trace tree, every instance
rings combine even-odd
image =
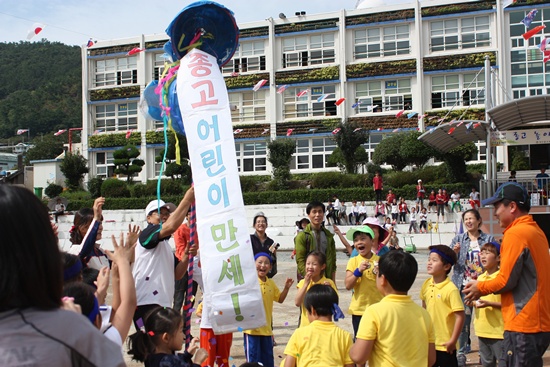
[[[398,134],[393,134],[384,138],[376,147],[372,157],[373,162],[379,165],[386,164],[391,165],[393,169],[401,171],[407,166],[407,162],[405,158],[401,155],[400,148],[403,143],[405,136],[402,132]]]
[[[510,170],[520,171],[521,170],[529,170],[530,168],[529,161],[525,154],[522,150],[516,149],[510,149],[513,147],[509,147],[509,151],[511,150],[511,154],[512,158],[510,166]]]
[[[133,177],[138,173],[142,171],[142,167],[146,164],[143,160],[137,158],[140,154],[140,152],[135,145],[127,145],[126,146],[114,151],[113,154],[115,168],[114,172],[117,174],[122,174],[127,176],[127,182],[132,182]]]
[[[189,154],[186,136],[177,134],[180,154],[180,164],[176,164],[176,140],[173,134],[170,134],[168,141],[168,149],[166,155],[164,175],[171,178],[172,180],[181,179],[183,184],[190,184],[192,181],[192,174],[191,169],[188,163],[189,159]],[[164,149],[155,157],[155,161],[159,163],[163,160],[165,150]]]
[[[30,161],[37,160],[53,159],[60,155],[63,151],[63,137],[57,137],[52,134],[47,134],[40,138],[34,138],[33,143],[34,147],[28,150],[25,156],[25,164],[29,166]]]
[[[456,147],[446,153],[440,153],[436,158],[444,161],[447,173],[447,178],[448,182],[462,182],[466,181],[466,161],[471,160],[474,155],[477,154],[477,148],[473,142],[470,142]]]
[[[362,145],[368,141],[369,133],[362,129],[357,130],[357,124],[349,123],[339,124],[338,128],[341,129],[334,135],[333,139],[336,143],[338,147],[331,155],[329,159],[329,163],[335,164],[341,169],[343,173],[348,173],[352,174],[357,173],[358,166],[368,162],[368,155]]]
[[[296,141],[289,139],[277,139],[269,142],[267,146],[268,150],[268,161],[273,165],[273,178],[272,187],[277,190],[283,190],[288,188],[290,179],[290,161],[296,150]]]
[[[72,191],[80,190],[82,187],[82,181],[86,172],[88,174],[87,161],[82,155],[78,154],[74,154],[67,152],[60,166],[60,170],[64,175],[66,179],[65,183],[68,189]]]
[[[405,133],[405,134],[401,143],[399,151],[400,154],[407,163],[408,164],[416,166],[418,168],[422,168],[428,161],[428,160],[437,155],[437,151],[433,148],[427,145],[417,138],[423,133],[416,131]]]

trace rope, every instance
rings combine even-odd
[[[184,325],[185,333],[186,349],[188,348],[191,341],[191,337],[190,328],[192,311],[191,307],[193,298],[193,278],[194,256],[189,252],[188,259],[188,280],[186,298],[184,308]],[[190,207],[189,225],[190,231],[190,239],[189,246],[193,246],[196,242],[197,238],[196,223],[196,207],[194,202]]]

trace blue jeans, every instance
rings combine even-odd
[[[464,305],[465,311],[465,321],[461,332],[458,340],[459,344],[459,348],[456,354],[465,354],[466,347],[470,342],[470,328],[472,316],[472,307]],[[464,294],[462,293],[463,287],[460,288],[460,293],[462,301],[464,302]]]

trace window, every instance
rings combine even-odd
[[[318,137],[310,139],[296,139],[296,152],[291,162],[290,168],[293,169],[303,170],[316,169],[323,169],[328,167],[328,158],[337,146],[335,141],[329,137]]]
[[[335,62],[334,37],[334,33],[303,36],[283,39],[283,68],[310,66]]]
[[[105,178],[114,177],[114,170],[115,168],[113,154],[112,152],[96,152],[96,177],[100,177]]]
[[[289,88],[283,93],[284,107],[284,111],[283,112],[284,118],[296,118],[318,116],[334,116],[338,113],[335,105],[336,97],[335,93],[336,89],[335,85],[327,85],[308,88],[306,87]],[[321,100],[320,99],[323,95],[327,95],[325,99]]]
[[[164,70],[164,65],[166,61],[164,54],[160,53],[154,55],[153,66],[153,71],[152,80],[160,80],[161,77]]]
[[[241,42],[232,58],[222,69],[223,73],[241,73],[266,70],[265,46],[263,39],[258,41],[250,42]]]
[[[158,162],[157,163],[156,157],[159,156],[164,149],[165,148],[155,148],[154,151],[154,158],[153,156],[154,162],[154,176],[157,177],[159,176],[162,164],[162,161]],[[164,168],[166,171],[166,164]]]
[[[232,122],[259,121],[265,121],[266,117],[265,97],[266,91],[264,90],[260,90],[256,92],[251,91],[238,93],[229,93],[229,99],[231,107]]]
[[[95,116],[95,129],[100,129],[104,132],[124,131],[137,129],[138,102],[131,102],[129,103],[114,104],[102,105],[98,105],[95,107],[96,111]]]
[[[451,107],[456,105],[461,106],[466,106],[484,104],[485,93],[484,74],[480,73],[479,75],[474,74],[454,75],[432,76],[432,95],[431,100],[432,104],[432,108],[440,108]]]
[[[356,60],[361,59],[385,56],[389,56],[406,54],[410,54],[409,29],[409,24],[378,28],[370,28],[354,31],[354,57]]]
[[[370,161],[372,160],[372,156],[377,145],[381,142],[384,137],[384,134],[369,133],[369,139],[363,146],[368,155]],[[363,167],[363,173],[366,173],[366,167]]]
[[[249,142],[237,143],[235,144],[237,159],[237,163],[239,172],[247,172],[266,171],[267,167],[266,164],[267,160],[266,143],[265,141],[259,142],[255,142],[251,141]]]
[[[550,8],[539,10],[531,25],[530,29],[540,25],[547,25],[546,29],[538,33],[525,42],[522,35],[526,30],[525,25],[521,22],[530,10],[510,12],[511,57],[511,77],[513,96],[515,99],[530,96],[546,94],[550,94],[550,73],[546,71],[550,64],[544,64],[543,59],[543,55],[537,47],[548,34],[544,34],[545,30],[547,33],[550,25]]]
[[[431,52],[484,47],[490,46],[489,20],[489,16],[480,16],[468,18],[432,21],[430,24],[431,46]]]
[[[357,113],[370,112],[376,112],[408,109],[412,109],[412,104],[411,83],[410,79],[399,79],[397,80],[376,81],[357,83],[355,97],[360,103],[357,108]]]
[[[99,60],[95,61],[95,78],[94,87],[111,86],[129,84],[137,84],[137,56],[128,57],[113,59]]]

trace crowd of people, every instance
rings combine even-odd
[[[502,242],[481,231],[481,216],[475,207],[461,213],[466,232],[455,237],[450,243],[430,246],[426,270],[430,276],[420,290],[421,306],[415,303],[409,293],[418,273],[418,263],[414,257],[399,248],[392,221],[401,220],[399,208],[394,214],[395,197],[391,199],[389,224],[374,216],[355,217],[353,209],[345,218],[355,220],[354,226],[344,234],[334,225],[334,234],[325,227],[327,206],[315,200],[305,207],[308,218],[298,221],[294,256],[297,272],[295,304],[301,310],[298,326],[286,344],[281,366],[366,366],[443,366],[464,366],[471,340],[470,327],[473,318],[483,366],[542,366],[542,357],[550,343],[550,257],[547,238],[531,216],[527,191],[514,181],[500,186],[495,195],[482,203],[495,206],[495,215],[504,231]],[[111,237],[114,251],[101,249],[104,198],[97,198],[93,207],[76,213],[71,233],[72,246],[68,253],[60,253],[57,243],[57,226],[51,222],[46,208],[29,190],[0,184],[0,228],[6,236],[0,245],[0,359],[5,366],[42,365],[68,366],[73,365],[124,366],[122,346],[128,336],[128,354],[148,366],[229,366],[232,333],[216,334],[208,317],[209,304],[200,301],[196,311],[201,317],[201,337],[191,340],[187,349],[182,353],[187,326],[182,315],[182,299],[189,299],[186,288],[177,285],[185,277],[189,258],[201,259],[198,244],[191,236],[186,218],[194,198],[194,188],[189,189],[178,205],[155,200],[149,203],[144,212],[145,228],[132,226],[118,238]],[[284,303],[295,280],[285,275],[284,287],[281,291],[272,279],[277,273],[277,244],[267,235],[268,217],[259,212],[253,219],[250,241],[266,317],[264,327],[242,331],[247,362],[241,366],[274,366],[273,303]],[[334,324],[345,315],[339,306],[340,289],[336,285],[336,234],[351,255],[345,270],[344,292],[351,292],[350,313],[353,335]],[[422,206],[425,189],[419,179],[417,203],[422,214],[428,209]],[[192,276],[200,289],[202,285],[200,268]],[[167,241],[173,235],[176,241],[175,254]],[[109,287],[112,291],[111,305],[105,305]],[[128,335],[133,321],[136,332]],[[343,203],[335,201],[339,214]],[[70,325],[70,332],[58,325]],[[418,213],[414,205],[409,215]],[[413,219],[423,222],[420,214]]]

